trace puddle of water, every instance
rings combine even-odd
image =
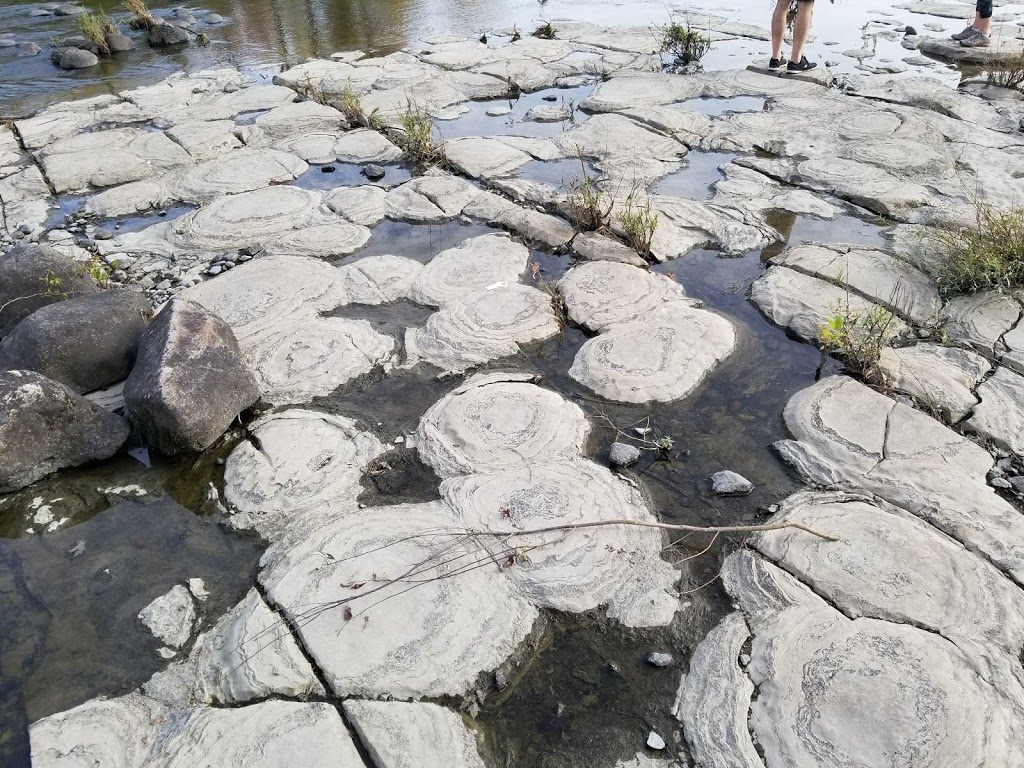
[[[883,227],[888,225],[871,218],[869,213],[864,212],[859,216],[852,213],[844,213],[830,220],[801,216],[782,211],[769,211],[765,220],[783,236],[783,241],[769,246],[762,252],[765,260],[780,253],[787,247],[816,242],[833,243],[848,243],[880,249],[885,249],[889,245]]]
[[[664,195],[699,200],[711,199],[712,193],[711,186],[726,177],[718,168],[736,158],[735,154],[720,152],[689,151],[684,161],[684,168],[656,182],[652,189],[652,193]]]
[[[256,119],[262,115],[266,114],[271,110],[268,109],[264,110],[255,110],[241,113],[235,116],[234,121],[238,126],[250,125],[255,124]]]
[[[503,230],[479,224],[465,224],[460,221],[454,221],[436,225],[416,224],[386,220],[376,226],[370,239],[364,248],[351,257],[345,257],[334,263],[340,266],[345,265],[366,257],[378,255],[394,255],[409,258],[424,264],[442,251],[455,246],[467,239],[482,235],[499,233]]]
[[[365,165],[346,163],[333,163],[327,164],[311,165],[306,172],[289,184],[305,189],[314,190],[329,190],[345,186],[375,185],[386,189],[399,185],[413,177],[409,169],[397,164],[389,164],[380,166],[385,170],[385,177],[376,181],[369,181],[362,172]]]
[[[587,120],[590,116],[576,108],[591,93],[597,82],[575,88],[553,88],[521,95],[516,99],[502,99],[470,102],[465,105],[470,110],[455,120],[445,121],[435,121],[435,138],[442,140],[468,136],[485,136],[506,135],[544,138],[556,136]],[[572,120],[553,122],[539,122],[525,119],[528,112],[535,106],[562,106],[572,111]],[[488,116],[487,111],[496,107],[509,108],[511,113],[499,116]],[[554,97],[554,101],[544,99]]]
[[[763,111],[766,103],[765,98],[745,96],[724,98],[698,98],[690,99],[670,105],[672,107],[711,116],[717,116],[734,113],[745,112],[756,112]]]
[[[262,546],[226,533],[215,521],[203,519],[166,498],[147,505],[126,501],[69,530],[17,540],[0,540],[0,612],[5,618],[0,627],[0,764],[11,766],[29,765],[27,724],[47,715],[73,707],[98,695],[118,696],[130,691],[168,664],[155,653],[160,644],[139,622],[136,615],[150,601],[191,577],[203,578],[211,596],[197,608],[210,621],[238,601],[252,583]]]

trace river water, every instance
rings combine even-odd
[[[44,50],[35,56],[19,57],[17,46],[0,47],[0,116],[24,116],[55,101],[101,94],[159,80],[176,71],[226,65],[271,69],[344,50],[389,52],[439,33],[477,35],[516,25],[526,33],[545,21],[566,18],[605,24],[657,25],[701,10],[767,28],[773,4],[768,0],[719,0],[700,7],[664,0],[515,0],[217,0],[186,6],[159,0],[149,4],[159,14],[180,7],[216,12],[227,18],[225,23],[204,28],[212,41],[208,47],[191,46],[170,51],[149,48],[140,33],[135,33],[138,50],[104,58],[97,67],[77,72],[62,72],[50,62],[47,51],[57,39],[79,31],[75,17],[29,16],[42,4],[0,0],[0,34],[11,34],[17,42],[36,42]],[[809,56],[821,62],[837,61],[836,71],[850,71],[858,61],[839,55],[842,50],[863,48],[862,29],[870,20],[894,20],[919,27],[923,23],[941,24],[944,31],[960,30],[962,21],[895,11],[886,3],[858,0],[818,1]],[[709,69],[743,66],[769,51],[766,42],[745,39],[718,43],[704,62]],[[879,57],[898,61],[909,54],[895,40],[876,40]],[[126,18],[115,0],[84,0],[83,6],[93,11],[107,10],[116,18]],[[930,70],[933,76],[956,79],[955,71],[940,66]],[[1003,6],[999,11],[1013,16],[1013,6]]]

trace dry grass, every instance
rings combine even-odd
[[[137,18],[145,22],[148,27],[156,25],[158,21],[153,15],[143,0],[124,0],[123,7]]]
[[[92,41],[103,54],[111,53],[104,37],[117,31],[117,27],[111,18],[104,14],[94,14],[86,13],[79,16],[79,24],[83,35]]]

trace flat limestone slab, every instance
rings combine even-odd
[[[589,424],[583,411],[576,405],[553,392],[533,384],[531,374],[490,373],[474,376],[433,405],[422,417],[417,432],[417,444],[421,459],[443,477],[499,470],[519,464],[529,466],[574,459],[581,454]]]
[[[38,152],[36,156],[55,191],[59,194],[82,190],[88,187],[106,187],[147,178],[156,170],[165,170],[193,163],[194,159],[180,146],[161,133],[132,128],[121,128],[82,134],[53,142]]]
[[[155,599],[140,611],[138,618],[153,634],[161,642],[176,649],[187,643],[191,636],[197,617],[194,601],[188,590],[183,585],[177,585],[167,593]]]
[[[957,63],[980,64],[1012,60],[1024,53],[1024,40],[1014,37],[993,35],[990,46],[981,48],[967,48],[952,40],[932,38],[923,38],[919,44],[919,50],[925,53],[949,60]]]
[[[378,768],[486,768],[479,754],[474,733],[461,716],[434,703],[349,700],[343,703],[344,712]]]
[[[268,540],[277,539],[292,522],[306,515],[331,510],[338,513],[356,509],[356,498],[361,492],[360,480],[370,462],[385,451],[385,447],[371,434],[361,431],[350,419],[302,409],[292,409],[262,417],[249,427],[256,440],[241,442],[230,455],[225,466],[225,500],[247,518],[243,522],[233,517],[233,524],[239,527],[251,527]]]
[[[304,644],[336,695],[405,699],[463,695],[482,672],[493,671],[508,658],[531,631],[538,614],[495,563],[468,570],[463,565],[485,557],[473,539],[451,534],[462,527],[442,502],[366,509],[359,515],[330,520],[312,529],[299,530],[269,549],[263,558],[260,579],[270,600],[281,607],[298,628]]]
[[[736,347],[736,337],[733,325],[724,317],[705,310],[695,309],[684,302],[667,302],[634,320],[613,325],[598,336],[585,342],[577,354],[569,373],[572,378],[608,400],[634,403],[675,401],[689,395]]]
[[[441,495],[469,529],[522,532],[508,539],[507,546],[521,548],[528,556],[505,572],[535,605],[580,614],[606,604],[609,616],[629,627],[669,625],[679,604],[674,589],[679,576],[671,564],[661,559],[662,535],[657,529],[618,525],[530,535],[528,531],[555,525],[580,525],[611,520],[655,521],[640,493],[603,467],[582,459],[565,462],[549,461],[542,464],[448,479],[441,484]],[[492,547],[501,548],[501,538],[494,537]],[[615,558],[608,557],[609,550],[615,550]]]
[[[423,267],[420,263],[406,258],[389,255],[367,257],[338,269],[341,283],[351,302],[357,304],[377,305],[391,303],[408,297]]]
[[[276,768],[294,763],[317,767],[363,768],[363,763],[337,711],[330,704],[268,701],[239,708],[200,708],[178,713],[136,692],[116,699],[89,701],[77,708],[39,720],[30,727],[33,765],[45,768],[76,768],[84,764],[136,768]]]
[[[770,69],[767,62],[763,61],[749,64],[747,69],[758,74],[807,82],[827,87],[831,85],[835,77],[829,68],[820,66],[814,69],[804,72],[789,72],[786,68]]]
[[[543,340],[558,334],[561,329],[549,295],[537,289],[521,285],[498,284],[464,296],[443,306],[438,312],[430,316],[423,327],[407,330],[405,338],[406,351],[409,365],[422,360],[446,371],[462,372],[474,366],[517,354],[520,345]]]
[[[409,292],[409,299],[425,306],[440,306],[473,292],[501,282],[516,283],[526,271],[530,253],[528,249],[505,236],[485,235],[467,240],[455,247],[439,253],[420,271]]]
[[[951,299],[943,309],[942,318],[946,332],[955,340],[971,345],[986,355],[997,356],[1006,350],[1001,338],[1017,324],[1022,315],[1022,305],[1014,296],[995,292],[961,295]]]
[[[946,347],[934,344],[918,344],[912,347],[888,348],[882,350],[879,366],[894,388],[913,396],[927,408],[933,408],[952,424],[960,421],[979,401],[974,391],[980,381],[991,369],[990,363],[983,357],[973,352],[955,347]]]
[[[155,675],[142,687],[146,695],[173,708],[207,705],[241,704],[273,695],[298,698],[325,694],[311,667],[299,649],[286,624],[264,602],[255,589],[250,589],[244,598],[221,618],[213,628],[198,636],[187,661],[176,663]]]
[[[986,483],[986,475],[995,461],[987,451],[917,410],[894,401],[847,377],[839,376],[824,380],[792,396],[784,411],[784,421],[794,439],[776,442],[773,448],[809,482],[875,494],[890,503],[911,512],[1006,571],[1017,583],[1024,583],[1024,518]]]
[[[978,387],[977,392],[981,400],[966,423],[968,428],[1002,448],[1024,457],[1024,377],[1003,367],[998,367],[993,375]]]
[[[639,319],[667,301],[685,300],[685,291],[678,283],[662,275],[629,265],[613,262],[593,262],[579,265],[568,271],[558,284],[569,316],[572,321],[590,330],[602,331],[620,323]]]
[[[834,281],[849,287],[869,300],[887,307],[901,316],[919,324],[928,324],[936,321],[941,303],[937,287],[923,272],[880,251],[842,246],[807,245],[789,249],[771,259],[771,263],[787,267],[812,276]]]

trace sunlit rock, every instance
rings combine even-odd
[[[665,276],[625,264],[610,262],[593,262],[579,265],[567,272],[558,285],[569,316],[572,321],[590,330],[601,331],[623,322],[640,319],[666,302],[686,299],[683,287]]]
[[[528,249],[504,236],[496,235],[485,235],[467,240],[455,247],[439,253],[420,271],[409,293],[409,299],[427,306],[440,306],[466,295],[498,283],[517,283],[526,270],[530,255]]]

